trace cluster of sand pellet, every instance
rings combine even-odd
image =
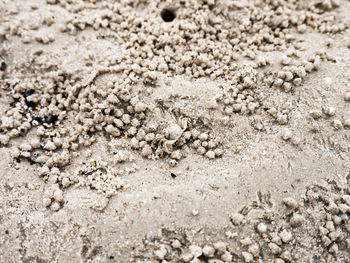
[[[119,162],[128,162],[134,151],[144,158],[154,159],[167,158],[169,165],[174,166],[190,152],[195,151],[211,160],[223,155],[222,138],[215,133],[216,126],[202,125],[196,116],[187,115],[175,103],[171,109],[161,107],[162,101],[151,100],[154,90],[159,89],[159,80],[181,75],[191,80],[205,78],[225,80],[218,93],[207,106],[208,110],[216,110],[224,116],[263,114],[265,111],[281,125],[288,124],[289,110],[264,103],[267,89],[281,89],[289,93],[296,87],[302,85],[308,74],[318,69],[324,61],[335,61],[325,53],[315,53],[310,57],[296,36],[309,31],[334,34],[344,31],[348,26],[348,22],[338,20],[334,9],[338,7],[337,1],[236,1],[229,3],[214,1],[122,1],[118,2],[102,1],[61,1],[48,0],[46,5],[31,5],[27,11],[32,16],[44,10],[50,11],[35,21],[18,19],[21,8],[10,9],[0,30],[0,37],[6,44],[18,38],[26,45],[42,45],[42,49],[34,52],[22,61],[11,61],[6,46],[2,49],[5,63],[1,70],[1,89],[11,102],[0,120],[0,145],[12,147],[11,156],[18,160],[23,158],[42,166],[40,173],[47,181],[66,187],[76,183],[87,186],[92,184],[65,170],[79,150],[94,144],[99,136],[105,136],[107,140],[124,147],[114,147],[113,158]],[[49,56],[46,49],[60,41],[54,37],[56,33],[76,39],[85,32],[118,44],[118,51],[102,53],[90,46],[83,60],[85,65],[81,68],[73,70],[61,65],[65,57]],[[278,66],[279,70],[273,70],[268,54],[285,51]],[[349,126],[349,120],[341,121],[334,118],[333,125],[336,129]],[[282,138],[299,145],[300,138],[293,137],[287,132]],[[101,191],[109,193],[121,188],[120,184],[112,185],[110,190],[101,187]],[[98,81],[105,75],[113,75],[113,79],[102,83]],[[51,12],[53,5],[59,9],[60,17]],[[31,139],[20,142],[15,138],[26,137],[30,133]],[[18,69],[27,70],[32,73],[17,74]],[[109,185],[113,181],[105,177],[104,184]],[[257,130],[263,130],[263,125],[257,124]],[[111,179],[119,173],[111,173]],[[71,44],[63,44],[64,49]]]
[[[281,213],[278,213],[268,195],[258,194],[257,201],[250,205],[242,208],[239,213],[231,215],[231,225],[219,231],[225,232],[225,238],[220,239],[211,237],[208,243],[205,229],[198,232],[192,232],[195,230],[163,230],[161,235],[145,239],[143,244],[134,255],[134,262],[208,262],[212,263],[231,262],[273,262],[277,263],[290,262],[349,262],[350,252],[350,189],[346,179],[340,182],[322,180],[318,183],[309,187],[300,202],[290,197],[284,198],[281,203]]]

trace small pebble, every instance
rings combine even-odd
[[[10,141],[10,137],[7,135],[5,135],[1,134],[0,137],[0,146],[1,144],[6,146],[9,142]]]
[[[276,244],[271,242],[271,243],[268,244],[269,247],[271,251],[274,255],[276,255],[280,253],[281,253],[281,248],[277,245]]]
[[[176,249],[177,249],[181,248],[181,244],[179,240],[175,239],[172,243],[171,246]]]
[[[232,259],[233,257],[230,252],[226,251],[221,255],[221,259],[225,262],[232,262]]]
[[[263,223],[259,223],[257,227],[258,232],[261,234],[268,232],[267,231],[267,226]]]
[[[344,98],[346,101],[350,101],[350,92],[346,92],[344,96]]]
[[[253,243],[251,239],[248,237],[245,238],[241,240],[240,239],[240,243],[244,246],[248,246],[252,244]]]
[[[333,82],[332,78],[328,77],[324,78],[324,83],[328,86],[332,84]]]
[[[206,157],[210,159],[215,159],[215,152],[213,151],[209,151],[206,153]]]
[[[202,254],[202,248],[196,245],[192,245],[190,246],[189,247],[189,248],[194,258],[197,258],[201,256]]]
[[[56,212],[57,211],[60,209],[60,204],[59,203],[55,201],[56,202],[53,202],[50,208],[51,208],[51,210]]]
[[[346,128],[350,128],[350,118],[347,118],[346,120],[345,118],[344,125]]]
[[[333,127],[337,130],[341,129],[343,126],[342,122],[340,120],[336,119],[334,120],[333,121]]]
[[[227,243],[225,242],[220,241],[216,243],[215,242],[214,247],[219,254],[221,254],[225,252],[227,247]]]
[[[300,33],[305,33],[307,29],[307,26],[304,24],[302,24],[297,27],[297,31]]]
[[[339,213],[339,209],[337,205],[333,202],[330,202],[326,209],[330,212],[335,215]]]
[[[294,209],[298,207],[298,204],[296,200],[290,197],[286,197],[288,198],[284,198],[282,201],[283,204],[290,208]]]
[[[249,263],[249,262],[253,262],[253,255],[248,252],[242,252],[242,256],[244,260],[244,262]]]
[[[284,243],[288,243],[292,240],[292,236],[293,237],[291,233],[286,230],[284,230],[279,234],[281,238]]]
[[[51,199],[49,198],[43,198],[43,204],[45,207],[49,207],[51,204]]]
[[[258,244],[251,244],[253,245],[249,246],[248,251],[250,253],[255,257],[258,257],[260,253],[260,249]]]
[[[335,243],[330,247],[329,251],[330,253],[337,254],[339,250],[339,248],[337,244]]]
[[[63,201],[63,194],[61,190],[59,189],[55,190],[55,191],[53,196],[55,200],[59,202]]]
[[[291,141],[294,145],[299,145],[301,141],[300,137],[296,136],[292,136]]]
[[[214,247],[207,245],[205,246],[204,246],[202,251],[203,255],[207,257],[208,258],[212,258],[214,255],[215,251]]]
[[[163,260],[165,257],[167,252],[165,248],[163,248],[156,250],[154,253],[155,255],[159,260]]]
[[[202,263],[200,259],[196,258],[195,258],[191,260],[190,263]],[[164,261],[163,260],[163,262],[164,262]]]
[[[320,110],[312,110],[314,111],[310,111],[312,112],[310,113],[313,118],[316,119],[320,119],[318,118],[322,117],[322,111]]]
[[[44,149],[51,151],[53,151],[57,148],[55,144],[51,141],[50,140],[45,144]]]
[[[243,222],[244,218],[245,217],[241,214],[239,213],[235,213],[231,216],[231,220],[234,225],[239,225]]]
[[[292,257],[290,252],[288,251],[284,251],[282,252],[280,257],[285,260],[285,261],[290,262],[292,261]]]
[[[334,116],[335,114],[335,108],[333,107],[327,107],[324,109],[324,113],[329,116]]]
[[[304,217],[302,215],[298,214],[294,214],[291,219],[290,222],[292,226],[299,226],[303,223],[304,219]]]
[[[181,256],[182,261],[185,262],[189,262],[193,259],[193,255],[190,253],[183,253]]]
[[[288,129],[284,129],[282,136],[283,140],[288,140],[292,138],[292,131]]]
[[[192,215],[195,216],[197,216],[199,213],[199,211],[195,209],[192,210]]]

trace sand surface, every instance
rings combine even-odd
[[[217,0],[165,1],[1,0],[0,8],[0,262],[323,262],[350,262],[350,18],[350,2],[345,0],[333,1],[231,1]]]

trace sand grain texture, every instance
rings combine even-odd
[[[230,1],[218,0],[164,1],[2,0],[0,7],[0,262],[313,262],[349,262],[350,254],[350,154],[350,100],[350,1],[313,1]]]

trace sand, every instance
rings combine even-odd
[[[254,1],[191,1],[185,4],[180,1],[97,1],[6,1],[0,2],[0,60],[6,63],[1,72],[0,100],[1,134],[12,137],[9,142],[0,144],[0,262],[191,262],[337,262],[349,262],[350,255],[349,120],[350,60],[349,1],[299,1],[279,1],[272,13],[285,15],[288,4],[296,18],[307,9],[317,13],[310,5],[320,9],[320,24],[313,27],[311,22],[297,21],[284,28],[287,32],[269,42],[254,42],[241,47],[239,43],[249,43],[242,34],[238,45],[233,41],[228,49],[218,30],[210,52],[198,51],[193,58],[187,58],[186,42],[173,43],[178,35],[190,42],[189,31],[192,35],[190,50],[197,46],[205,50],[200,41],[199,28],[191,29],[191,22],[207,18],[207,11],[214,17],[225,17],[217,26],[242,33],[240,26],[255,10],[264,13],[261,6],[249,7]],[[151,44],[153,57],[160,58],[169,56],[169,61],[163,60],[153,69],[147,54],[139,60],[126,52],[133,52],[133,36],[140,37],[141,32],[156,36],[160,44]],[[304,72],[294,74],[294,80],[282,82],[291,84],[291,91],[278,85],[279,72],[286,71],[282,60],[290,58],[307,70],[307,61],[315,66],[301,78]],[[119,108],[141,124],[132,125],[123,119],[120,135],[116,135],[117,122],[111,121],[114,131],[108,132],[106,110]],[[180,126],[180,118],[186,118],[188,125],[175,140],[163,130],[174,124]],[[94,106],[107,102],[113,88],[117,86],[120,103],[102,105],[99,113]],[[198,54],[212,54],[216,48],[219,53],[208,65],[197,64]],[[26,113],[9,116],[15,128],[6,126],[4,117],[13,108]],[[165,7],[177,14],[173,21],[165,22],[161,14]],[[91,126],[86,123],[91,112],[105,114]],[[297,201],[297,207],[287,207],[281,200],[288,197]],[[133,147],[132,140],[141,129],[147,132],[137,140],[137,148]],[[131,98],[136,98],[147,107],[139,111]],[[196,139],[192,129],[197,130],[209,139]],[[247,85],[234,96],[230,88]],[[41,122],[35,126],[30,120],[39,115]],[[56,116],[57,120],[50,124],[44,116]],[[257,227],[259,223],[267,224],[266,233]],[[302,217],[301,223],[292,223],[296,214]],[[240,102],[246,110],[232,110]],[[163,137],[158,141],[145,138],[158,135]],[[206,245],[214,248],[213,254],[203,249]],[[177,23],[190,28],[177,31]],[[288,37],[292,35],[291,42],[277,44]],[[248,96],[257,105],[250,109]],[[69,141],[74,131],[77,135],[76,141]],[[38,133],[40,126],[44,127],[45,136]],[[245,76],[249,76],[253,84],[246,84]],[[31,95],[36,106],[27,103]],[[142,32],[145,23],[149,27],[147,33]],[[321,28],[328,21],[330,30]],[[149,154],[141,144],[150,146]],[[262,27],[270,30],[272,26],[267,23]],[[114,17],[113,13],[121,13],[122,18]],[[24,92],[34,89],[34,96]],[[55,148],[46,147],[52,140]],[[71,106],[62,105],[70,99]],[[39,161],[39,156],[46,156],[43,162]],[[132,18],[124,25],[125,17]],[[326,17],[334,13],[334,20]],[[187,140],[185,132],[191,132]],[[62,139],[58,144],[54,137]],[[260,56],[268,61],[264,64]]]

